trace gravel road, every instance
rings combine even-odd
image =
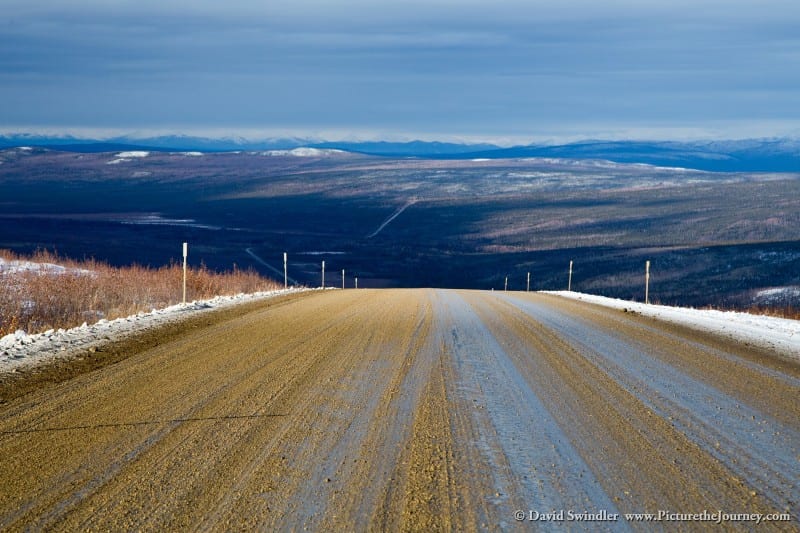
[[[766,523],[769,529],[798,530],[800,496],[800,363],[775,353],[632,314],[544,294],[429,290],[349,290],[297,294],[232,308],[105,347],[79,360],[46,367],[3,383],[0,424],[0,530],[366,530],[526,530],[552,527],[554,521],[571,529],[622,531],[702,528],[690,514],[719,513],[728,528],[751,528],[750,518],[788,512],[792,520]],[[661,522],[644,522],[625,513],[662,513]]]

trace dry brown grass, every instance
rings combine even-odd
[[[25,261],[54,264],[66,267],[66,271],[58,273],[45,270],[33,270],[0,275],[0,336],[22,329],[30,334],[53,329],[73,327],[103,319],[109,320],[179,303],[182,297],[182,266],[177,264],[155,269],[136,265],[128,267],[114,267],[96,260],[76,261],[45,251],[29,256],[21,256],[6,250],[0,250],[0,257],[8,261]],[[189,269],[187,276],[187,300],[205,299],[217,296],[277,289],[279,285],[251,270],[237,270],[219,273],[202,267]]]
[[[779,306],[755,305],[745,310],[745,311],[751,314],[758,315],[763,315],[781,318],[800,320],[800,309],[790,306],[783,307]]]

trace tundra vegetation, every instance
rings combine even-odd
[[[76,261],[44,251],[24,257],[6,250],[0,251],[0,337],[20,329],[30,333],[44,332],[49,329],[67,328],[104,319],[111,320],[182,302],[182,265],[175,264],[154,268],[138,265],[115,267],[97,260]],[[252,270],[233,270],[225,272],[214,272],[204,266],[187,269],[187,300],[206,299],[214,296],[270,290],[278,287],[275,283]]]

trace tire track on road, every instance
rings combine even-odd
[[[506,528],[514,524],[513,512],[518,509],[537,509],[542,512],[571,509],[577,512],[592,509],[602,509],[612,514],[617,513],[616,507],[561,427],[542,402],[541,392],[532,387],[512,361],[496,337],[487,327],[485,322],[461,296],[452,291],[440,292],[441,305],[436,313],[439,332],[451,357],[452,371],[450,384],[461,418],[456,428],[455,443],[468,442],[470,449],[462,452],[480,461],[464,468],[462,474],[472,476],[468,484],[475,484],[474,476],[490,475],[493,494],[483,494],[484,516],[479,516],[484,522]],[[484,464],[480,470],[475,464]]]
[[[651,333],[645,336],[651,343],[636,345],[635,339],[643,337],[639,325],[629,323],[624,327],[620,324],[609,330],[588,319],[586,311],[572,314],[563,313],[557,306],[531,297],[501,296],[501,299],[526,314],[534,324],[541,324],[629,393],[634,395],[642,405],[666,421],[704,453],[724,466],[747,494],[749,501],[733,499],[738,509],[753,508],[768,509],[762,512],[787,511],[797,505],[796,499],[800,478],[800,432],[796,426],[764,415],[710,384],[695,378],[667,362],[677,356],[673,353],[667,358],[665,352],[683,352],[682,358],[701,358],[705,355],[696,349],[691,342],[666,343]],[[762,374],[758,382],[763,387],[774,383]],[[794,394],[781,402],[786,405],[792,403],[798,392],[795,388]],[[746,380],[755,379],[758,374],[751,374]],[[733,376],[728,362],[727,372]],[[725,359],[719,359],[718,364],[724,364]]]
[[[268,436],[257,454],[253,455],[229,495],[203,523],[203,529],[221,524],[238,529],[345,529],[354,522],[365,523],[381,519],[373,515],[380,507],[399,454],[407,438],[413,412],[403,407],[404,399],[397,394],[402,390],[411,397],[420,396],[414,389],[424,386],[408,373],[415,372],[418,347],[426,341],[430,315],[420,295],[408,293],[392,299],[393,306],[388,307],[377,292],[351,291],[358,294],[362,305],[354,317],[340,323],[342,331],[323,340],[315,349],[325,352],[325,364],[317,369],[318,380],[309,380],[303,395],[291,409],[293,421]],[[393,499],[387,513],[395,513],[398,503]]]

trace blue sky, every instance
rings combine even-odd
[[[218,1],[148,0],[3,0],[0,24],[0,131],[57,132],[100,135],[177,133],[258,138],[289,135],[331,139],[394,139],[486,140],[504,143],[589,138],[743,138],[800,134],[800,3],[795,0],[603,0],[520,1],[512,0],[366,0]]]

